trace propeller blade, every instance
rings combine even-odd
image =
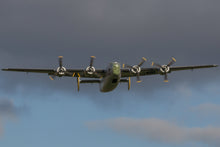
[[[164,82],[169,82],[168,79],[167,73],[165,73]]]
[[[56,76],[55,75],[51,75],[50,77],[49,75],[50,80],[52,80],[52,81],[56,79]]]
[[[155,66],[161,68],[163,67],[161,65],[154,62],[152,62],[152,66]]]
[[[90,63],[90,67],[94,66],[93,65],[94,60],[96,57],[95,56],[91,56]]]
[[[138,72],[137,75],[137,83],[143,82],[140,80],[140,76]]]
[[[61,69],[63,65],[63,59],[62,61],[63,57],[64,56],[60,56],[58,57],[59,59],[59,65]]]
[[[55,79],[51,76],[49,76],[50,80],[54,81],[53,80]]]
[[[172,61],[170,61],[170,63],[166,66],[170,66],[173,65],[176,61],[177,60],[173,57],[172,56]]]
[[[139,67],[143,65],[146,60],[147,62],[147,59],[143,57],[142,56],[142,60],[138,65]]]
[[[130,65],[124,64],[126,65],[123,65],[127,68],[134,68]]]

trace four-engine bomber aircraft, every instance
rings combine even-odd
[[[168,82],[168,79],[167,74],[174,71],[187,70],[216,67],[219,65],[208,65],[192,66],[170,67],[177,61],[174,57],[167,65],[163,65],[157,64],[153,62],[152,65],[156,67],[148,68],[141,68],[141,67],[147,59],[143,57],[141,62],[137,65],[132,66],[123,64],[123,65],[122,69],[118,62],[114,62],[110,63],[107,69],[97,69],[97,71],[93,65],[93,62],[95,58],[94,56],[91,56],[90,65],[85,69],[66,69],[63,65],[62,56],[59,56],[59,66],[56,70],[52,69],[27,69],[15,68],[1,69],[4,71],[28,72],[39,73],[47,73],[52,81],[56,76],[61,77],[65,76],[72,77],[77,77],[77,80],[78,92],[79,90],[80,83],[99,83],[100,85],[100,91],[103,92],[109,92],[115,89],[120,82],[124,82],[128,83],[128,91],[130,88],[130,77],[137,77],[137,83],[141,82],[140,77],[141,76],[152,75],[157,74],[164,75],[164,82]],[[88,80],[82,80],[80,79],[81,77],[86,78],[94,78],[96,79]]]

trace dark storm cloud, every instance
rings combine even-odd
[[[168,63],[171,56],[177,57],[177,65],[206,64],[220,64],[220,34],[219,1],[213,0],[208,1],[204,0],[196,0],[192,1],[188,0],[182,1],[170,0],[166,1],[160,0],[139,0],[135,1],[129,0],[88,0],[82,1],[78,0],[74,1],[68,0],[61,1],[53,0],[28,1],[24,0],[2,0],[0,4],[0,67],[47,68],[57,68],[57,55],[63,55],[66,67],[79,68],[85,68],[88,64],[90,55],[95,55],[97,58],[95,64],[98,67],[104,68],[109,62],[114,61],[125,62],[129,64],[137,64],[142,56],[148,57],[149,61],[153,60],[162,63]],[[1,72],[1,88],[9,90],[14,89],[20,84],[28,82],[38,85],[46,85],[50,87],[54,86],[60,89],[66,89],[72,86],[73,82],[68,82],[68,80],[61,80],[51,83],[45,75],[34,76],[33,81],[23,74],[7,73]],[[173,81],[182,81],[188,79],[189,82],[207,79],[207,81],[211,79],[214,80],[219,76],[219,70],[214,70],[203,70],[203,73],[198,72],[194,73],[175,73],[180,76],[173,77]],[[145,77],[145,89],[161,86],[162,77],[160,77],[161,81],[151,77]],[[149,67],[151,63],[147,62],[145,66]]]

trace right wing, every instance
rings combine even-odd
[[[2,71],[8,71],[21,72],[25,72],[30,73],[28,72],[37,73],[45,73],[52,74],[56,72],[55,70],[51,69],[30,69],[16,68],[9,68],[5,69],[2,69]]]

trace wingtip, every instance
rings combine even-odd
[[[217,67],[220,65],[215,64],[212,66]]]

